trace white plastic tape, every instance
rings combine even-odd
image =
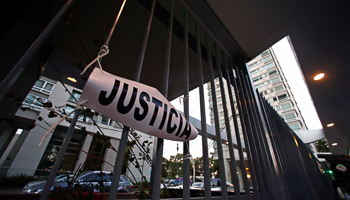
[[[170,103],[157,89],[137,82],[122,78],[108,73],[97,68],[95,68],[91,74],[83,90],[82,94],[77,103],[79,103],[88,100],[88,102],[83,105],[127,126],[147,134],[166,139],[178,141],[186,141],[194,139],[197,137],[198,133],[197,129],[185,119],[183,115],[174,108]]]

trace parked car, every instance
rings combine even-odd
[[[173,186],[182,185],[183,183],[183,178],[178,178],[174,179],[171,179],[168,184],[169,186]]]
[[[32,188],[34,186],[40,184],[45,183],[48,181],[46,180],[39,180],[35,181],[32,181],[27,183],[24,187],[22,191],[22,193],[27,193],[25,192],[29,189],[27,188]],[[69,174],[70,175],[65,174],[61,174],[56,176],[54,181],[57,182],[65,182],[70,179],[67,179],[73,177],[73,175]]]
[[[213,178],[215,179],[211,179],[211,191],[214,192],[221,192],[221,183],[222,185],[220,178]],[[234,185],[228,181],[226,181],[227,192],[229,193],[234,194],[235,190],[234,189]],[[241,189],[240,192],[241,194],[245,194],[245,190]],[[254,192],[253,192],[249,190],[249,191],[252,195]]]
[[[191,189],[204,189],[204,182],[196,182],[192,184]]]
[[[221,186],[222,184],[220,178],[213,178],[215,179],[211,179],[211,184],[210,182],[211,187],[211,191],[221,191]],[[229,192],[234,192],[234,185],[228,181],[226,181],[227,191],[227,192],[231,193]]]
[[[77,186],[81,186],[81,190],[86,191],[100,192],[101,186],[100,188],[102,182],[103,184],[103,190],[108,193],[110,191],[111,183],[113,175],[111,172],[92,171],[86,172],[82,173],[79,177],[77,177],[73,184],[73,187]],[[122,175],[121,174],[117,192],[120,193],[132,193],[133,191],[133,186],[127,179],[127,178]],[[33,185],[27,185],[23,188],[22,193],[41,193],[43,190],[45,186],[46,182],[45,182]],[[69,181],[55,181],[51,190],[51,191],[55,188],[53,187],[58,187],[67,188],[69,183]]]

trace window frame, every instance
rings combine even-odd
[[[45,94],[51,94],[51,93],[55,86],[55,83],[45,80],[46,79],[38,78],[40,79],[36,81],[32,88],[32,90],[44,93]],[[42,87],[35,86],[37,85],[35,84],[39,81],[43,81],[44,82],[42,86]],[[51,90],[49,90],[45,89],[45,88],[47,84],[51,84],[52,86]]]

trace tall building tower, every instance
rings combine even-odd
[[[293,131],[307,130],[307,127],[284,75],[274,53],[272,48],[269,48],[249,62],[248,64],[252,79],[255,87],[264,98],[270,103]],[[219,123],[222,131],[226,131],[222,99],[218,77],[214,81],[215,92],[216,92],[219,117]],[[209,105],[210,109],[211,124],[213,127],[215,123],[211,89],[212,86],[208,83]],[[228,148],[224,143],[223,148],[224,159],[226,157],[225,168],[229,169],[229,161],[230,157],[228,152]],[[218,159],[216,142],[213,142],[214,153],[213,158],[214,160]],[[232,120],[232,110],[229,103],[227,106],[229,117]],[[226,82],[224,85],[225,95],[228,99],[228,90]],[[233,121],[230,120],[230,129],[233,135],[234,133]],[[237,161],[240,159],[237,151],[235,148],[235,160]],[[228,169],[226,176],[229,181],[231,175]],[[240,132],[242,127],[238,124]],[[237,123],[241,123],[239,119]],[[236,171],[240,171],[239,167]],[[235,109],[237,113],[238,115],[237,109]],[[242,134],[240,134],[242,140]],[[249,170],[246,172],[250,173]]]
[[[265,98],[275,109],[281,117],[282,117],[292,130],[296,131],[303,130],[307,130],[307,127],[298,107],[296,102],[285,77],[277,59],[274,53],[272,48],[269,48],[249,62],[248,61],[249,70],[250,70],[254,85]]]

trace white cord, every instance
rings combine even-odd
[[[188,153],[190,154],[188,154],[184,156],[183,155],[183,160],[189,159],[193,158],[190,152]],[[186,144],[188,151],[189,149],[189,147],[187,142],[183,142]]]
[[[83,107],[81,105],[87,102],[88,100],[85,101],[77,105],[74,110],[69,113],[66,115],[55,124],[48,130],[41,140],[38,146],[39,147],[41,146],[43,142],[47,137],[52,130],[59,124],[64,120],[78,109],[83,109]]]
[[[101,67],[100,59],[102,58],[109,53],[109,49],[108,46],[104,45],[102,45],[100,49],[100,52],[98,54],[97,58],[96,58],[86,66],[82,73],[80,75],[84,74],[88,68],[96,62],[98,63],[100,69],[102,70],[102,65]]]

